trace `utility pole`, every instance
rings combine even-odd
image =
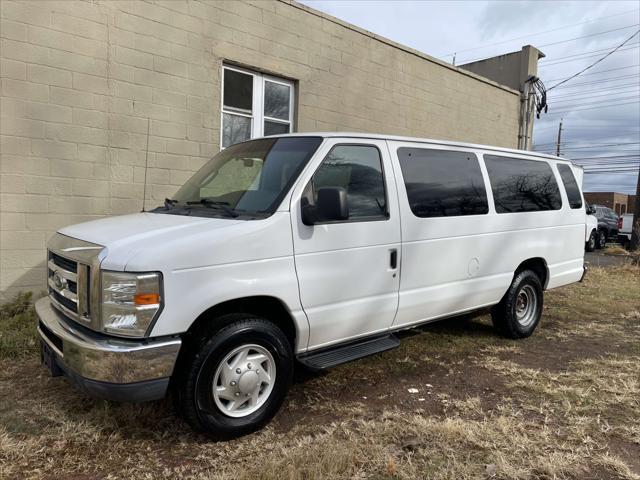
[[[560,156],[561,135],[562,133],[563,119],[561,118],[559,125],[558,133],[557,138],[556,152],[556,156]]]
[[[630,244],[630,251],[636,251],[640,249],[640,167],[639,169],[638,180],[635,199],[634,213],[633,218],[632,228],[632,232]]]

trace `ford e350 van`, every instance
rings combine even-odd
[[[173,389],[182,415],[195,429],[223,437],[240,435],[259,428],[275,414],[284,400],[296,361],[314,369],[323,369],[398,346],[394,332],[490,305],[495,328],[512,339],[530,336],[541,319],[544,291],[581,280],[584,274],[585,207],[575,168],[565,160],[530,152],[459,143],[361,134],[309,133],[255,139],[230,146],[208,161],[172,198],[150,211],[89,222],[61,229],[48,244],[48,296],[36,302],[43,361],[54,375],[63,373],[92,396],[124,401],[157,400]]]

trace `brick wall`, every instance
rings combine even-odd
[[[147,205],[156,205],[169,196],[206,160],[219,150],[220,102],[220,73],[223,60],[297,80],[297,131],[350,130],[454,139],[512,147],[517,145],[519,99],[517,92],[505,88],[307,8],[285,2],[236,1],[216,2],[170,0],[154,1],[1,1],[1,114],[0,294],[4,299],[18,290],[44,288],[44,255],[46,241],[59,227],[103,216],[139,211],[142,205],[144,169],[148,141]]]
[[[635,207],[635,195],[630,195],[614,192],[585,192],[584,195],[587,202],[593,204],[602,205],[612,209],[618,214],[629,213],[634,213]]]

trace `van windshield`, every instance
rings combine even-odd
[[[199,216],[241,217],[266,217],[274,212],[303,168],[322,142],[322,137],[283,137],[258,139],[230,146],[211,159],[180,188],[173,199],[166,199],[164,207],[159,207],[153,212]]]

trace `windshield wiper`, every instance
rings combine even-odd
[[[174,205],[178,203],[178,200],[175,199],[165,198],[164,203],[165,208],[169,209],[174,208]]]
[[[203,198],[198,201],[189,201],[185,203],[188,205],[192,205],[201,204],[209,208],[215,208],[219,209],[223,211],[228,215],[234,218],[239,216],[239,213],[235,212],[231,207],[230,209],[228,202],[216,201],[211,200],[206,198]]]

